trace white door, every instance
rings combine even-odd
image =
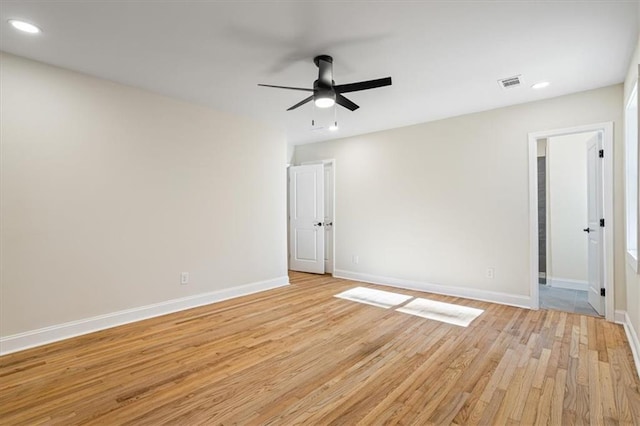
[[[333,182],[334,176],[333,165],[330,163],[324,165],[324,191],[325,195],[324,202],[325,211],[324,218],[325,240],[324,261],[325,259],[325,272],[333,273],[333,201],[334,197],[333,192],[334,187]]]
[[[604,315],[604,298],[601,294],[601,288],[603,288],[603,275],[602,254],[603,246],[602,229],[600,225],[600,220],[602,217],[602,160],[599,156],[599,153],[602,148],[602,135],[599,133],[586,142],[587,154],[587,181],[588,227],[583,230],[587,233],[589,242],[588,247],[588,272],[589,290],[588,299],[589,303],[597,311],[599,315]]]
[[[323,225],[324,221],[324,182],[325,176],[323,164],[313,165],[294,166],[289,168],[290,202],[290,256],[289,269],[296,271],[324,274],[325,268],[325,234]]]

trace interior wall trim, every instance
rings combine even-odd
[[[529,309],[531,308],[531,300],[529,296],[516,295],[505,293],[482,290],[465,287],[457,287],[396,278],[379,276],[344,270],[334,269],[334,277],[339,278],[406,289],[415,290],[444,295],[483,301]]]
[[[134,322],[214,303],[272,289],[288,285],[289,281],[288,275],[272,279],[247,284],[229,288],[166,301],[88,318],[55,325],[0,338],[0,356],[94,332]]]

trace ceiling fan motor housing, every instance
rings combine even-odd
[[[323,98],[332,99],[334,102],[336,99],[336,94],[331,85],[327,87],[318,80],[314,81],[314,92],[313,97],[314,101],[318,99],[325,99]]]
[[[333,60],[331,56],[325,55],[319,55],[314,58],[314,63],[318,66],[319,70],[318,79],[314,83],[314,93],[313,97],[314,101],[321,99],[331,99],[334,103],[336,99],[336,94],[333,88],[334,83],[332,66]]]

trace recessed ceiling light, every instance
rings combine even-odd
[[[544,81],[533,84],[531,87],[533,89],[540,89],[548,87],[550,84],[551,83],[547,81]]]
[[[41,29],[33,24],[21,20],[11,19],[7,21],[15,28],[21,31],[32,34],[36,34],[41,32]]]

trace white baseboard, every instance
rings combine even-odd
[[[401,279],[386,277],[335,269],[333,276],[339,278],[389,286],[399,288],[414,290],[459,297],[530,309],[531,309],[531,298],[527,296],[522,296],[463,287],[455,287]]]
[[[547,282],[549,286],[556,288],[570,289],[573,290],[588,291],[588,283],[587,281],[562,278],[547,276]]]
[[[618,324],[624,325],[626,320],[626,311],[616,310],[614,314],[614,322]]]
[[[615,322],[624,326],[625,331],[627,338],[629,342],[635,365],[637,374],[640,378],[640,342],[639,337],[626,311],[621,311],[615,310]]]
[[[62,340],[117,326],[209,304],[247,295],[288,285],[289,281],[288,275],[273,279],[252,283],[225,289],[186,297],[111,313],[51,326],[0,338],[0,355],[3,355]]]

